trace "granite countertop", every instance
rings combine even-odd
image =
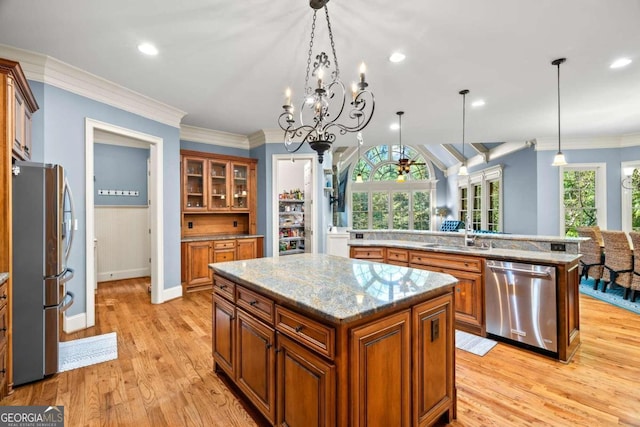
[[[247,287],[321,317],[335,324],[350,322],[403,303],[418,302],[427,299],[430,293],[435,294],[444,288],[452,287],[457,283],[457,279],[450,275],[422,270],[346,258],[322,254],[300,254],[270,258],[265,258],[208,264],[213,270]]]
[[[9,273],[7,272],[0,272],[0,285],[6,282],[9,278]]]
[[[489,259],[529,262],[540,262],[554,264],[571,264],[578,260],[581,256],[580,254],[573,254],[562,252],[547,252],[541,251],[521,250],[509,248],[484,248],[471,246],[467,247],[461,246],[423,242],[418,242],[395,240],[370,240],[350,239],[348,243],[351,246],[370,247],[390,247],[414,250],[422,250],[434,252],[462,254],[477,256]]]
[[[181,238],[181,242],[187,242],[215,240],[242,239],[247,238],[265,237],[263,235],[253,234],[229,234],[221,235],[212,235],[192,236],[188,236]]]

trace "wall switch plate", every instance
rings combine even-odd
[[[565,252],[566,250],[566,245],[563,243],[551,243],[551,251],[558,251]]]
[[[188,228],[191,229],[193,228],[193,222],[189,221],[188,224]]]

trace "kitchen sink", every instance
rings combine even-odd
[[[427,243],[422,246],[424,247],[445,250],[465,251],[488,250],[490,247],[474,246],[450,245],[432,243]]]

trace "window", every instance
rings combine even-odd
[[[499,165],[484,170],[472,173],[466,178],[459,179],[458,184],[458,204],[459,208],[458,213],[459,220],[467,224],[469,218],[473,230],[479,230],[497,232],[502,231],[502,184],[502,167]]]
[[[562,228],[560,231],[562,235],[577,237],[577,227],[598,225],[604,228],[606,221],[605,215],[604,187],[604,174],[605,164],[589,164],[587,165],[570,165],[562,167],[560,171],[562,178],[561,182],[562,188],[561,194],[562,200],[560,207],[561,219],[560,223]]]
[[[395,145],[380,145],[369,149],[355,162],[351,185],[351,222],[353,229],[387,229],[410,230],[430,230],[432,218],[431,211],[432,201],[435,196],[435,185],[433,167],[417,150],[409,146],[404,146],[404,157],[421,164],[411,166],[410,174],[406,176],[406,182],[400,184],[396,181],[398,174],[397,163],[400,156],[399,147]],[[359,183],[355,181],[358,174],[362,174],[363,182]]]

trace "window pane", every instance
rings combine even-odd
[[[565,231],[567,236],[577,236],[577,227],[586,226],[592,226],[597,225],[595,188],[596,182],[596,175],[595,170],[564,170],[564,195],[565,217]]]
[[[405,230],[409,229],[409,192],[393,192],[393,229],[398,229]]]
[[[352,195],[352,209],[353,229],[369,229],[368,210],[368,193],[362,192],[353,192]]]
[[[388,229],[389,227],[388,221],[389,215],[389,197],[388,193],[384,192],[372,192],[372,200],[373,204],[372,209],[372,229]]]
[[[373,181],[395,181],[398,175],[397,168],[395,164],[388,163],[380,167],[375,171]]]
[[[389,159],[388,146],[386,145],[379,145],[381,146],[374,147],[368,150],[365,155],[373,165],[385,161]]]
[[[487,219],[487,226],[488,230],[493,231],[499,231],[499,227],[500,197],[500,181],[496,180],[497,181],[489,181],[489,205]]]
[[[467,213],[467,195],[468,191],[466,187],[462,187],[464,188],[459,188],[460,207],[459,214],[459,220],[465,223],[466,226],[467,217],[466,219]]]
[[[472,185],[473,193],[473,201],[472,220],[473,230],[480,230],[482,227],[481,219],[482,213],[482,187],[480,184]]]
[[[430,192],[413,192],[413,230],[430,230],[430,214],[431,210],[430,203]]]

